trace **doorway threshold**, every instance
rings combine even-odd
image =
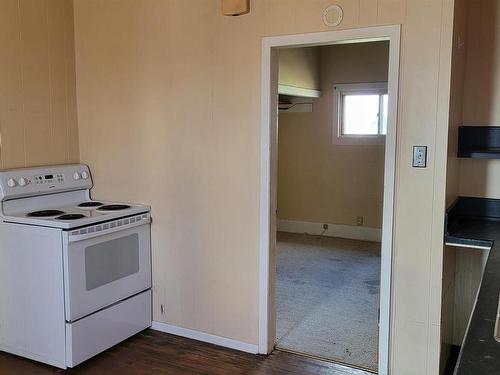
[[[308,353],[300,352],[289,349],[276,345],[275,350],[295,355],[309,358],[321,361],[330,363],[338,366],[339,374],[346,375],[369,375],[378,374],[378,372],[372,369],[362,367],[343,362],[329,358],[313,355]]]

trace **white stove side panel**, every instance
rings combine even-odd
[[[1,223],[0,228],[0,350],[32,359],[62,368],[66,368],[65,353],[65,327],[63,277],[62,235],[60,230],[56,229],[29,227],[15,224]]]

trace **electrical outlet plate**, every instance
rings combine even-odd
[[[425,168],[427,163],[427,146],[413,146],[413,159],[412,166],[416,168]]]

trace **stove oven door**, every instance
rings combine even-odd
[[[65,295],[66,321],[72,322],[150,288],[151,284],[150,227],[150,219],[148,213],[83,228],[66,231],[64,240],[65,284]]]

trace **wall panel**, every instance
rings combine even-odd
[[[20,167],[25,165],[24,123],[23,112],[23,81],[21,71],[21,42],[19,8],[17,0],[0,1],[0,46],[0,88],[0,124],[1,140],[0,159],[2,167]]]
[[[250,14],[240,17],[222,17],[219,1],[101,0],[75,0],[75,17],[78,108],[82,159],[94,169],[97,197],[146,202],[153,206],[154,318],[160,321],[257,344],[258,323],[260,88],[261,36],[330,30],[321,21],[322,10],[332,2],[325,0],[254,0]],[[442,235],[445,195],[446,157],[440,152],[447,144],[449,78],[451,74],[451,0],[377,0],[377,24],[402,24],[402,36],[397,159],[391,363],[393,374],[437,374],[439,366],[442,258]],[[373,6],[358,0],[343,0],[345,19],[338,29],[358,27],[374,17]],[[424,171],[411,168],[411,147],[415,144],[429,145],[429,165]],[[159,311],[161,302],[167,307],[163,316]]]
[[[464,82],[466,53],[467,49],[466,40],[467,13],[466,0],[456,0],[454,7],[453,43],[449,119],[446,185],[446,206],[451,205],[458,196],[460,168],[460,162],[457,156],[458,128],[462,123]],[[458,271],[463,257],[467,250],[462,250],[451,247],[444,246],[443,270],[442,305],[442,344],[441,369],[445,369],[451,353],[450,351],[453,344],[461,345],[461,339],[457,341],[455,332],[457,321],[462,321],[463,317],[459,318],[459,312],[456,307],[463,304],[457,296],[457,291],[462,288]]]
[[[500,98],[500,2],[493,0],[485,0],[483,1],[468,1],[467,16],[467,55],[463,101],[463,125],[485,125],[500,126],[500,108],[497,104]],[[460,166],[460,180],[459,191],[461,195],[483,197],[500,198],[500,184],[497,183],[500,177],[500,160],[485,160],[461,159]]]
[[[0,131],[1,137],[0,168],[8,168],[61,163],[78,162],[79,154],[76,111],[75,80],[74,64],[67,63],[74,60],[73,4],[71,0],[5,0],[0,3],[0,35],[2,47],[0,51]]]

